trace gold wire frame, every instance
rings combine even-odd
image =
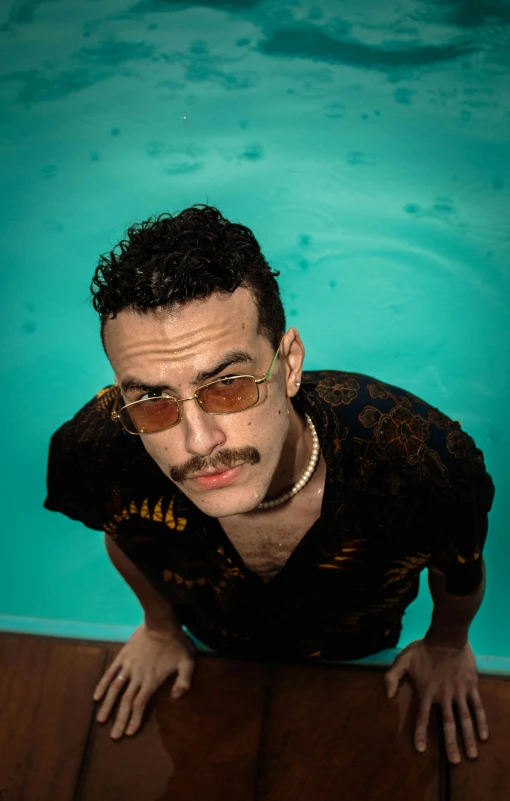
[[[199,406],[205,414],[216,415],[222,415],[239,413],[255,405],[259,399],[259,394],[258,385],[268,380],[271,374],[277,359],[281,344],[280,344],[274,356],[270,367],[268,371],[262,378],[258,379],[251,375],[243,374],[221,377],[198,387],[194,395],[187,398],[182,399],[169,396],[156,396],[150,399],[140,399],[125,405],[118,409],[114,409],[111,414],[112,421],[119,421],[126,431],[133,435],[140,435],[139,432],[133,432],[126,428],[120,416],[121,412],[131,407],[139,404],[157,400],[162,398],[173,401],[177,404],[178,410],[178,418],[176,422],[155,431],[147,433],[157,433],[175,426],[182,420],[180,404],[191,400],[196,400]],[[225,380],[231,380],[244,377],[252,379],[257,387],[257,400],[248,406],[234,411],[224,412],[208,412],[204,409],[200,400],[197,395],[201,390]]]

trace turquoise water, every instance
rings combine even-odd
[[[142,619],[138,602],[107,560],[101,533],[42,508],[49,436],[113,377],[101,347],[96,316],[87,298],[98,255],[116,244],[129,224],[161,211],[177,212],[194,203],[216,204],[228,218],[251,227],[272,265],[282,271],[280,281],[289,324],[298,327],[306,346],[306,369],[332,368],[362,372],[406,388],[460,421],[482,450],[497,489],[485,553],[488,581],[485,601],[471,628],[471,642],[482,668],[510,671],[508,567],[510,560],[507,402],[510,394],[509,258],[510,182],[510,3],[454,1],[448,2],[256,2],[248,0],[194,4],[169,1],[22,0],[0,4],[0,122],[2,334],[2,503],[4,527],[0,571],[0,629],[123,640]],[[432,611],[425,573],[419,597],[406,613],[400,647],[424,634]]]

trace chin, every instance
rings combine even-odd
[[[247,491],[246,489],[243,491],[233,488],[229,492],[226,488],[200,493],[188,494],[189,499],[204,513],[212,517],[226,517],[250,512],[254,511],[263,498],[264,494],[255,490]]]

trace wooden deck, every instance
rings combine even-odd
[[[436,708],[429,732],[427,752],[420,756],[414,749],[412,739],[417,710],[414,690],[407,680],[401,686],[396,699],[386,700],[382,668],[315,665],[280,665],[231,660],[199,654],[193,689],[176,703],[168,700],[173,679],[168,679],[151,701],[144,725],[137,735],[114,741],[108,736],[113,722],[97,724],[92,694],[97,681],[122,645],[0,633],[0,801],[210,801],[403,801],[507,801],[510,797],[510,761],[508,757],[508,711],[510,707],[510,679],[481,676],[481,694],[485,702],[491,734],[488,743],[479,743],[479,759],[450,767],[445,756]]]

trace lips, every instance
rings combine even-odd
[[[213,489],[223,487],[230,484],[239,476],[243,469],[243,465],[239,465],[233,468],[229,468],[223,471],[212,473],[203,473],[189,480],[193,482],[199,487],[205,489]]]

